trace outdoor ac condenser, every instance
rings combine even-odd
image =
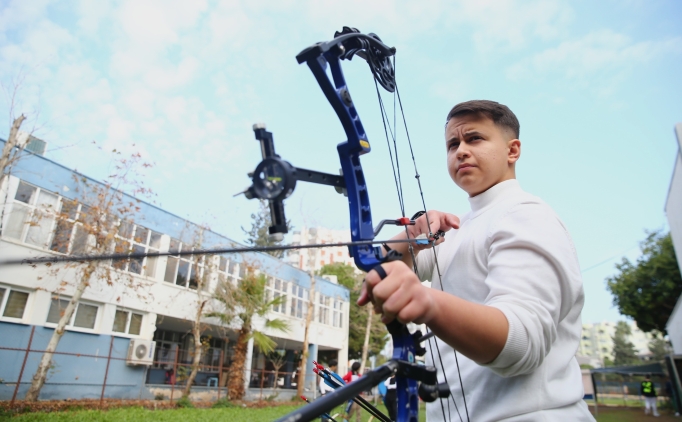
[[[131,339],[129,346],[126,363],[129,365],[152,365],[153,361],[156,344],[153,340]]]

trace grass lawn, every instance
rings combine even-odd
[[[24,413],[5,419],[0,414],[0,420],[23,421],[133,421],[142,421],[149,420],[175,422],[187,422],[197,420],[204,422],[214,421],[218,422],[231,421],[270,422],[289,413],[299,407],[295,405],[278,406],[259,408],[244,408],[238,407],[214,409],[188,409],[150,410],[139,408],[120,408],[107,411],[91,410],[81,410],[77,411]],[[666,409],[660,411],[662,417],[645,416],[642,408],[624,408],[600,406],[597,421],[602,422],[633,422],[649,420],[659,422],[679,422],[681,418],[676,418]],[[337,421],[342,422],[341,414],[342,408],[338,407],[331,415],[338,414]],[[369,418],[369,413],[362,411],[362,421],[367,422]],[[422,407],[420,414],[420,422],[425,422],[425,414]],[[384,405],[378,405],[380,411],[385,412]],[[590,405],[590,410],[594,411],[594,407]],[[455,414],[453,420],[458,420]]]
[[[199,420],[203,422],[218,421],[222,422],[229,421],[270,422],[289,413],[300,406],[285,405],[272,407],[256,408],[242,408],[238,407],[215,409],[188,409],[150,410],[139,408],[126,408],[114,409],[107,411],[91,410],[56,412],[44,413],[46,412],[26,413],[9,418],[12,422],[29,421],[113,421],[139,421],[148,420],[174,422],[185,422]],[[339,414],[337,421],[342,422],[342,407],[338,407],[332,414]],[[362,410],[362,422],[369,421],[369,414]],[[420,417],[420,422],[425,422],[425,415],[422,410]],[[378,409],[387,414],[384,405],[378,405]],[[351,421],[355,422],[355,418]]]
[[[600,407],[599,410],[597,420],[599,422],[638,422],[642,421],[671,422],[680,422],[680,417],[674,417],[669,410],[659,410],[661,417],[645,416],[643,408],[614,408]],[[593,412],[593,406],[589,409]]]

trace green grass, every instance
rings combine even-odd
[[[141,408],[125,408],[106,411],[90,410],[81,410],[47,413],[43,412],[19,414],[11,418],[11,422],[30,421],[44,421],[48,422],[63,421],[141,421],[148,420],[172,422],[185,422],[199,420],[203,422],[218,421],[222,422],[229,421],[270,422],[287,414],[301,406],[287,405],[279,406],[260,408],[243,408],[239,407],[208,409],[198,409],[186,408],[162,410],[149,410]],[[343,407],[339,406],[330,414],[339,416],[334,419],[340,422],[342,418]],[[363,410],[361,414],[363,422],[367,422],[369,418],[369,413]],[[422,407],[420,415],[420,422],[425,422],[425,415]],[[381,404],[376,407],[387,415],[385,407]],[[355,422],[354,416],[351,422]]]

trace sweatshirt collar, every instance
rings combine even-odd
[[[478,195],[469,198],[472,212],[476,214],[489,206],[498,202],[509,196],[522,191],[521,187],[516,179],[509,179],[495,185]]]

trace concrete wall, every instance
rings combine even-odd
[[[676,136],[679,145],[673,174],[666,203],[665,210],[678,263],[682,267],[682,123],[678,123],[675,128]],[[675,354],[682,354],[682,295],[678,300],[674,310],[669,319],[666,326]]]
[[[40,398],[44,400],[55,400],[83,398],[90,399],[100,398],[102,390],[112,336],[65,332],[56,351],[82,355],[54,355],[53,359],[54,363],[48,374],[47,381],[41,392]],[[154,398],[144,386],[145,366],[127,366],[125,360],[130,339],[114,337],[105,392],[105,397],[125,399],[145,399]],[[0,385],[0,400],[9,400],[13,395],[25,355],[24,351],[0,349],[0,377],[3,381]],[[0,322],[0,347],[26,349],[33,326]],[[30,386],[31,379],[42,357],[42,353],[33,352],[28,354],[17,398],[22,399]],[[36,326],[30,350],[44,350],[54,331],[50,328]]]

